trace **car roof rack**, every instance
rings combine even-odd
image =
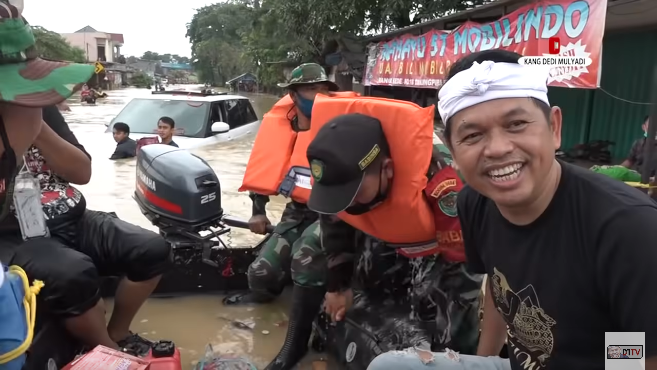
[[[165,91],[152,91],[152,95],[174,95],[195,96],[202,97],[213,96],[228,95],[228,92],[201,92],[193,91],[175,90]]]

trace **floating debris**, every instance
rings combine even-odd
[[[245,322],[237,320],[233,320],[232,322],[231,320],[231,325],[236,328],[239,329],[247,330],[251,330],[255,327],[255,323],[253,322]]]
[[[283,320],[275,323],[273,324],[277,327],[286,327],[288,325],[288,321],[287,320]]]
[[[262,330],[262,334],[267,335],[270,333],[268,330]]]
[[[250,361],[243,357],[237,355],[227,354],[215,354],[212,346],[208,343],[204,358],[197,362],[194,370],[258,370]]]

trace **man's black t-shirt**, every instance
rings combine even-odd
[[[51,171],[45,159],[37,147],[31,146],[23,156],[26,168],[39,181],[41,188],[41,200],[44,213],[47,220],[47,224],[51,232],[61,227],[77,221],[83,214],[86,209],[86,201],[81,192],[56,174]],[[43,107],[43,121],[62,138],[90,157],[84,147],[80,144],[56,106]],[[12,206],[12,214],[0,223],[0,234],[9,233],[15,233],[20,230],[15,215],[15,210]]]
[[[130,158],[137,156],[136,155],[137,142],[134,140],[127,137],[117,144],[115,151],[109,159],[112,160]]]
[[[513,369],[587,370],[604,369],[605,332],[646,332],[646,357],[657,356],[657,238],[657,205],[643,193],[621,182],[562,162],[562,174],[559,186],[550,205],[537,220],[526,226],[513,225],[502,216],[493,201],[466,186],[459,195],[458,210],[462,225],[469,269],[474,272],[488,274],[496,306],[508,324],[509,355]]]

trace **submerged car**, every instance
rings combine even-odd
[[[107,127],[106,133],[112,133],[114,123],[121,122],[128,124],[130,128],[130,137],[135,140],[157,135],[157,121],[164,116],[171,117],[175,122],[175,131],[173,139],[181,148],[188,149],[205,146],[237,139],[256,131],[260,121],[247,97],[236,95],[182,91],[164,91],[162,92],[153,92],[151,96],[131,100],[111,122]]]

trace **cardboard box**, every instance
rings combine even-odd
[[[97,346],[96,348],[65,366],[62,370],[149,370],[151,366],[149,362],[122,352],[118,351],[102,346]]]

